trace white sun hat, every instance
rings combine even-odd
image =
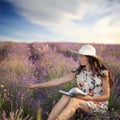
[[[91,56],[97,58],[96,51],[96,50],[92,45],[86,44],[88,45],[84,45],[79,49],[78,53],[77,51],[72,51],[70,52],[76,53],[82,55]]]

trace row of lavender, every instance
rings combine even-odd
[[[77,56],[70,52],[70,50],[78,50],[82,44],[70,43],[23,43],[5,42],[1,42],[0,45],[0,86],[1,84],[0,91],[0,113],[4,118],[9,116],[10,111],[16,111],[16,110],[21,108],[24,110],[23,115],[24,117],[28,114],[34,118],[32,119],[36,119],[34,115],[39,108],[44,109],[42,110],[44,119],[48,114],[49,109],[51,109],[53,103],[48,105],[48,101],[50,100],[54,101],[55,98],[53,96],[55,92],[56,94],[59,88],[59,87],[50,88],[44,89],[37,89],[33,90],[25,89],[25,85],[29,83],[33,84],[48,81],[55,78],[62,76],[73,69],[74,68],[78,66],[78,63]],[[120,65],[119,61],[120,57],[120,46],[118,45],[99,45],[93,44],[96,48],[98,53],[108,66],[111,70],[114,75],[115,81],[115,86],[111,93],[112,96],[110,100],[110,109],[115,109],[115,111],[120,111],[120,107],[119,106],[120,100],[119,96],[120,92]],[[113,94],[114,91],[117,94]],[[5,111],[4,115],[3,111]],[[31,109],[28,108],[30,107]]]

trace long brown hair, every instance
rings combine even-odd
[[[113,85],[113,81],[111,72],[110,71],[107,67],[107,66],[104,65],[102,61],[94,57],[90,56],[85,56],[89,58],[88,59],[91,69],[92,73],[98,75],[96,76],[100,76],[102,78],[108,77],[104,74],[101,74],[102,69],[103,70],[107,70],[109,75],[108,78],[109,76],[109,82],[111,87]],[[76,73],[76,75],[80,74],[81,71],[85,69],[85,66],[80,65],[74,72]]]

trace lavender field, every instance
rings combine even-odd
[[[32,84],[48,81],[62,76],[69,72],[78,66],[78,60],[76,55],[70,52],[70,50],[78,50],[82,44],[74,43],[25,43],[5,42],[1,42],[0,45],[0,119],[8,120],[13,118],[17,120],[24,120],[22,119],[30,120],[40,120],[42,117],[42,120],[46,120],[52,107],[61,96],[57,91],[61,88],[68,89],[76,84],[72,82],[67,84],[55,87],[40,89],[36,89],[32,90],[24,88],[27,83]],[[120,119],[120,45],[112,45],[96,44],[92,44],[96,48],[98,54],[105,64],[109,67],[113,74],[113,78],[115,83],[112,88],[111,93],[109,108],[109,112],[103,117],[108,117],[112,120],[116,119],[116,120]],[[79,120],[79,117],[74,116],[73,120]],[[95,117],[97,119],[99,115]]]

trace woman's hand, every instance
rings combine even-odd
[[[36,86],[35,84],[28,84],[24,87],[27,88],[33,89],[37,87]]]

